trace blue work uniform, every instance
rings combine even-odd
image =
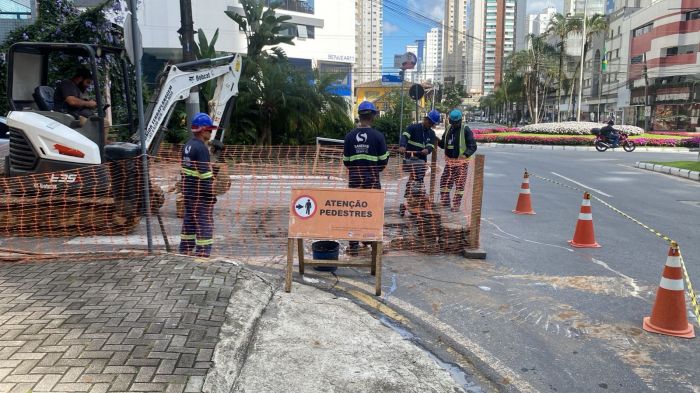
[[[389,154],[387,149],[384,135],[375,129],[368,127],[361,127],[354,129],[347,134],[344,140],[344,144],[343,161],[349,172],[349,188],[374,189],[381,189],[380,174],[385,168],[388,162]]]
[[[442,139],[438,140],[439,147],[445,150],[446,161],[445,166],[440,182],[441,204],[445,207],[451,207],[455,210],[459,208],[464,193],[468,172],[468,161],[477,150],[477,145],[472,132],[468,126],[451,125],[449,129],[444,133]],[[450,204],[450,194],[451,190],[456,184],[456,190],[453,199],[452,207]]]
[[[184,200],[185,211],[181,234],[179,252],[183,254],[192,255],[194,250],[194,255],[206,258],[210,255],[213,243],[213,207],[216,200],[213,187],[214,176],[212,170],[209,150],[206,144],[200,139],[192,138],[185,145],[182,152],[182,188]]]
[[[409,173],[409,177],[404,195],[407,198],[411,192],[422,192],[424,179],[427,168],[427,155],[419,154],[422,150],[427,149],[429,155],[432,153],[435,147],[433,143],[436,137],[432,128],[425,128],[422,123],[416,123],[407,127],[406,131],[404,131],[400,139],[400,147],[405,147],[407,152],[406,156],[414,159],[408,159],[404,161],[405,167]]]

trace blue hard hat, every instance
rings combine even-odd
[[[458,122],[462,121],[462,113],[460,110],[456,109],[455,109],[450,112],[449,117],[450,122]]]
[[[218,127],[214,126],[212,118],[208,114],[199,112],[193,116],[191,124],[191,128],[195,131],[213,130]]]
[[[426,117],[434,124],[436,124],[440,122],[440,112],[436,110],[433,109],[428,113]]]
[[[374,104],[368,101],[363,101],[358,107],[358,114],[367,114],[374,113],[374,114],[378,113],[378,112]]]

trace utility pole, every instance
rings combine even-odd
[[[644,96],[645,96],[644,100],[645,104],[644,113],[645,117],[644,132],[649,131],[650,113],[647,116],[647,109],[650,105],[649,94],[648,90],[649,88],[648,72],[646,51],[643,54],[643,71],[645,82]]]
[[[192,5],[191,0],[180,0],[181,28],[177,31],[180,35],[182,45],[183,61],[186,62],[197,60],[195,50],[196,45],[194,39],[194,29],[192,13]],[[188,130],[193,116],[200,111],[199,92],[199,87],[193,87],[190,91],[190,95],[186,102],[187,122]]]
[[[403,124],[404,102],[404,80],[405,70],[402,70],[399,72],[401,84],[401,95],[400,114],[399,141],[403,132]]]
[[[588,0],[585,0],[584,4],[583,23],[582,33],[581,52],[580,68],[579,87],[579,93],[577,107],[577,121],[580,121],[581,105],[582,101],[583,81],[584,62],[586,53],[585,52],[586,34],[587,10],[587,6]]]

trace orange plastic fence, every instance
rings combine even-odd
[[[0,260],[34,259],[69,254],[79,257],[102,253],[119,257],[127,252],[143,252],[147,246],[141,166],[139,158],[70,171],[20,177],[0,178],[0,231],[3,235]],[[286,246],[291,189],[297,187],[346,188],[350,179],[342,160],[342,147],[324,147],[323,151],[314,146],[280,147],[226,146],[214,166],[214,190],[212,255],[240,259],[283,255]],[[472,214],[480,215],[483,180],[483,157],[460,164],[468,167],[463,198],[457,209],[440,208],[440,179],[447,165],[441,153],[434,169],[428,160],[423,184],[412,187],[406,199],[405,190],[411,171],[393,151],[387,166],[380,174],[382,187],[385,191],[385,250],[392,253],[452,253],[478,246],[478,222]],[[181,179],[180,145],[163,148],[158,157],[149,157],[151,194],[153,243],[156,251],[166,251],[166,242],[177,253],[182,228],[184,201]],[[200,190],[187,198],[202,199],[210,190]],[[454,207],[454,188],[450,195]]]

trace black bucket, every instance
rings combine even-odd
[[[314,260],[339,260],[339,254],[340,244],[335,241],[317,241],[312,244],[312,254]],[[314,270],[321,271],[332,272],[337,270],[337,266],[314,266]]]

